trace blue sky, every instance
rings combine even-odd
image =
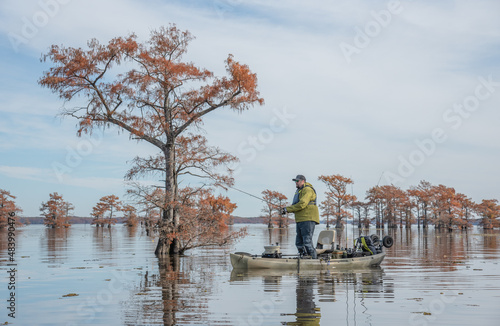
[[[131,141],[113,128],[90,137],[76,137],[76,120],[56,116],[65,104],[47,89],[43,89],[36,83],[49,65],[39,60],[52,44],[83,47],[89,39],[96,38],[105,44],[110,38],[135,32],[143,40],[151,30],[173,22],[196,36],[185,58],[220,75],[224,72],[224,60],[230,52],[239,61],[248,65],[259,77],[259,89],[267,104],[239,114],[223,109],[206,118],[205,129],[208,141],[241,158],[234,186],[258,196],[265,189],[278,190],[292,198],[294,190],[292,176],[303,173],[316,187],[321,198],[325,189],[316,179],[321,174],[341,174],[354,180],[353,193],[364,200],[366,190],[379,182],[406,188],[423,180],[452,187],[476,200],[500,198],[499,149],[500,86],[500,1],[307,1],[252,1],[230,0],[204,1],[149,1],[5,0],[0,3],[0,86],[0,188],[11,192],[26,216],[38,216],[40,204],[53,192],[58,192],[75,205],[75,215],[87,216],[100,197],[111,194],[123,197],[127,188],[123,178],[132,157],[156,153],[152,146]],[[226,194],[238,205],[235,215],[259,216],[262,202],[230,189]]]

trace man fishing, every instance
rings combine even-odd
[[[300,255],[308,255],[314,259],[318,258],[312,241],[315,225],[319,223],[319,212],[317,204],[317,197],[316,192],[311,184],[307,182],[305,176],[301,175],[297,175],[296,178],[292,179],[295,183],[297,189],[291,206],[286,207],[282,209],[282,215],[290,212],[295,214],[296,228],[296,245]]]

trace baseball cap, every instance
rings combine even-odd
[[[306,180],[305,176],[301,175],[297,175],[293,180],[292,178],[292,181],[296,181],[294,182],[301,180],[307,181]]]

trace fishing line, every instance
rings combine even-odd
[[[254,195],[247,192],[231,186],[225,185],[227,187],[235,190],[250,196],[260,200],[266,203],[272,204],[271,202],[267,201],[260,197]]]
[[[223,188],[227,187],[245,194],[249,196],[253,197],[262,201],[269,204],[273,204],[271,202],[267,201],[262,198],[247,192],[237,188],[230,186],[226,184],[222,186]],[[209,177],[214,180],[216,180],[212,177]]]
[[[354,228],[355,222],[355,210],[353,205],[352,210],[352,218],[353,216],[351,227],[352,225],[352,238],[354,242],[355,236],[355,226]],[[353,185],[351,182],[351,196],[354,197],[353,192]]]
[[[382,172],[379,179],[377,183],[377,187],[378,187],[382,177],[384,175],[385,171],[382,171]]]

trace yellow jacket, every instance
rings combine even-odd
[[[310,183],[306,182],[301,189],[297,189],[299,202],[290,206],[286,207],[287,212],[293,212],[295,215],[295,222],[313,221],[317,224],[319,224],[319,212],[318,207],[316,201],[317,197],[315,191]]]

